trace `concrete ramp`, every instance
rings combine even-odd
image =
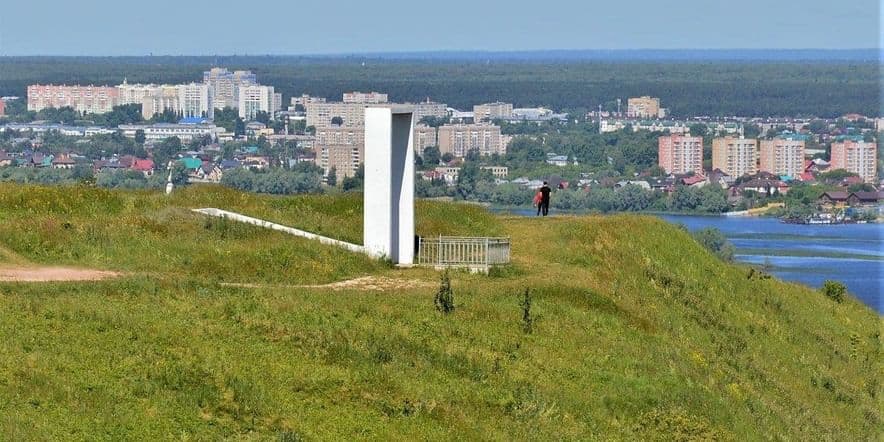
[[[228,219],[271,229],[317,241],[324,244],[340,247],[353,252],[362,253],[366,253],[366,249],[362,246],[334,239],[264,220],[247,216],[233,212],[215,208],[202,208],[200,209],[191,209],[195,212],[210,216]]]

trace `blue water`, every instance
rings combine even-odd
[[[884,313],[881,296],[884,286],[884,224],[807,225],[785,224],[773,218],[672,215],[660,215],[664,220],[677,224],[682,224],[692,231],[708,227],[714,227],[721,231],[737,249],[736,261],[770,266],[770,273],[784,280],[799,282],[817,289],[826,279],[841,280],[848,288],[849,292],[880,313]],[[507,209],[502,211],[512,214],[535,216],[535,212],[530,209]]]
[[[878,224],[807,225],[785,224],[774,218],[742,217],[717,217],[670,215],[660,215],[667,221],[684,225],[691,231],[713,226],[723,232],[737,249],[736,259],[741,262],[770,265],[772,274],[782,279],[798,282],[817,288],[828,278],[843,282],[854,295],[880,313],[884,313],[881,296],[884,285],[884,225]]]

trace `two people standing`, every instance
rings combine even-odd
[[[544,215],[542,216],[547,216],[549,211],[550,197],[551,190],[549,186],[548,187],[548,182],[544,181],[542,186],[535,195],[533,203],[537,208],[537,216]]]

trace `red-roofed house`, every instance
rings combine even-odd
[[[701,186],[706,184],[706,178],[701,175],[694,175],[692,176],[685,177],[681,179],[682,184],[689,186]]]
[[[815,178],[813,174],[809,172],[804,172],[800,174],[799,175],[799,180],[803,182],[808,182],[815,181]]]
[[[153,160],[149,159],[135,159],[132,163],[130,167],[133,170],[141,172],[146,176],[150,176],[153,174],[155,167]]]

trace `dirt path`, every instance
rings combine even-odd
[[[366,291],[385,291],[404,290],[428,287],[433,285],[426,281],[411,279],[399,279],[375,276],[366,276],[327,284],[309,285],[283,285],[263,284],[241,283],[220,283],[224,286],[251,288],[298,288],[325,289],[335,291],[349,290]]]
[[[5,266],[0,263],[0,282],[49,282],[72,281],[93,281],[120,276],[118,272],[62,267],[36,266]]]

